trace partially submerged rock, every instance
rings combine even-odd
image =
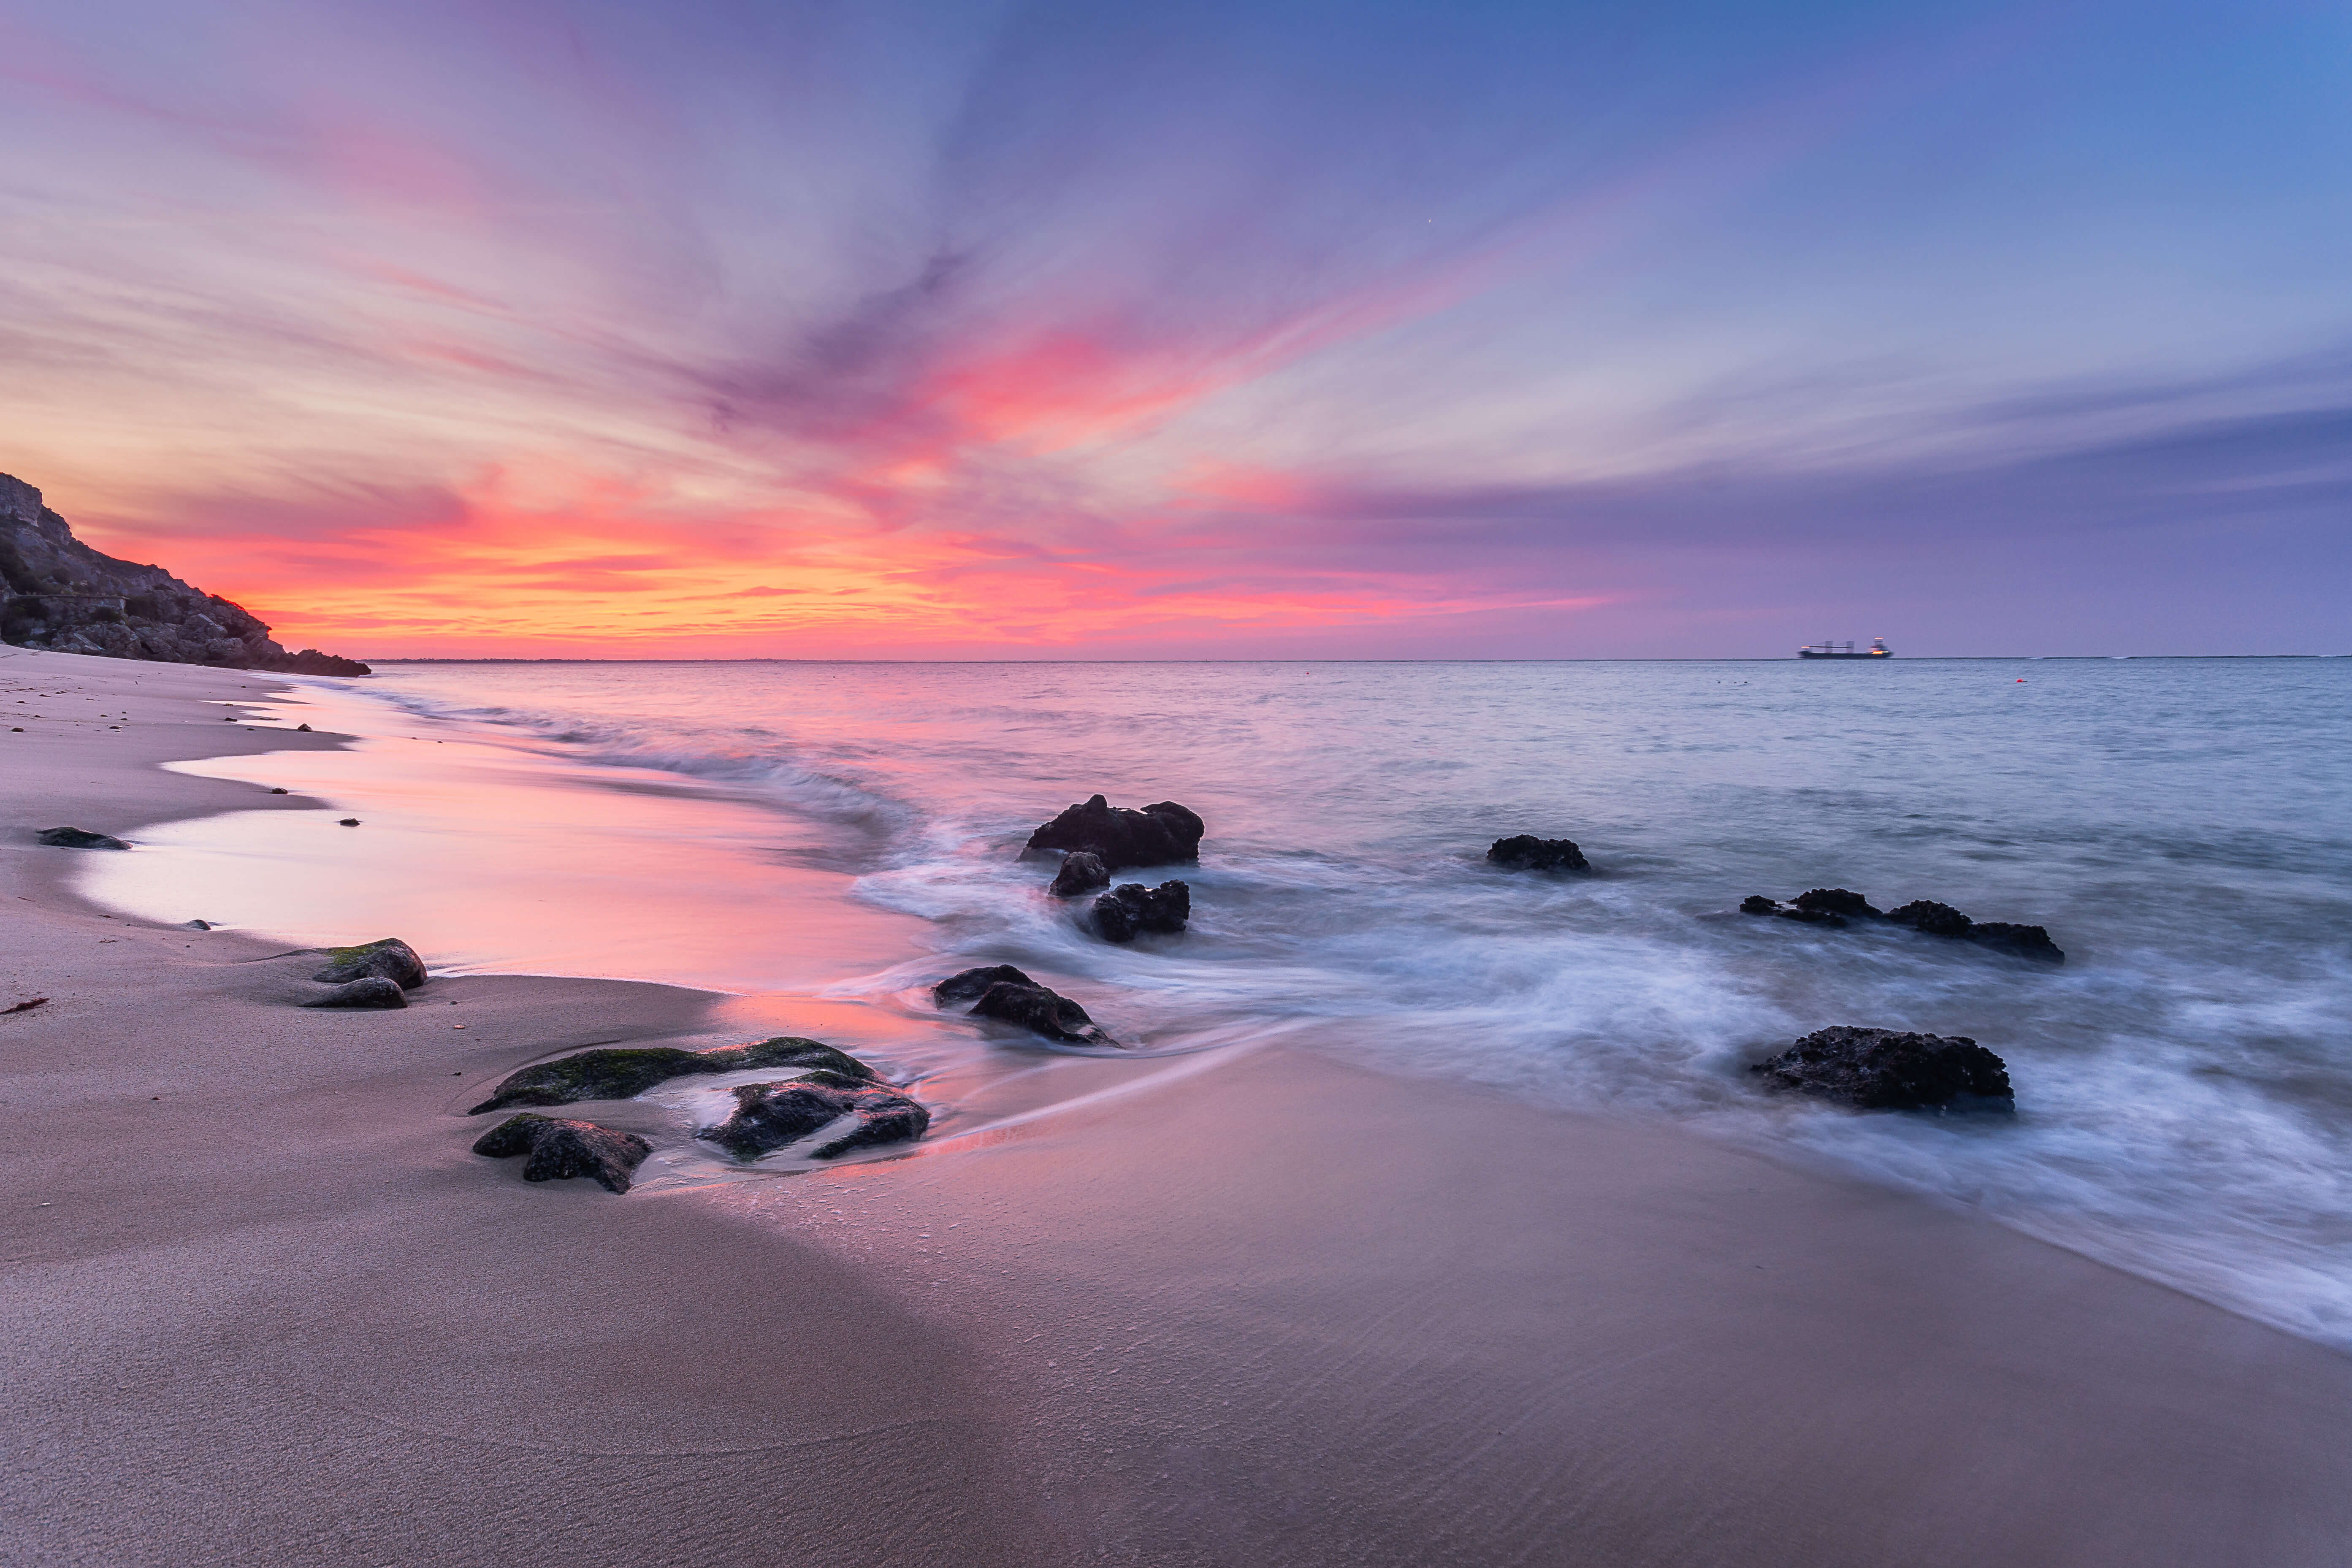
[[[556,1105],[582,1100],[629,1099],[667,1079],[682,1076],[782,1068],[823,1069],[854,1080],[874,1080],[874,1070],[853,1057],[814,1040],[782,1036],[747,1046],[701,1051],[663,1047],[596,1048],[519,1069],[499,1084],[490,1098],[471,1109],[472,1115],[516,1105]]]
[[[614,1194],[625,1194],[632,1184],[634,1169],[650,1153],[652,1145],[644,1137],[583,1121],[557,1119],[525,1112],[509,1119],[474,1142],[473,1152],[496,1159],[528,1153],[530,1157],[522,1171],[524,1180],[537,1182],[587,1175]]]
[[[943,1008],[952,1004],[974,1002],[992,985],[1001,982],[1025,986],[1037,986],[1038,983],[1015,967],[1007,963],[968,969],[938,983],[931,988],[934,1004]]]
[[[1157,803],[1139,810],[1109,807],[1105,796],[1097,795],[1071,806],[1033,832],[1026,847],[1035,850],[1087,851],[1097,857],[1108,870],[1198,860],[1198,845],[1205,831],[1202,818],[1184,806],[1171,802]]]
[[[40,831],[37,841],[44,846],[89,849],[127,850],[131,845],[117,837],[72,826],[62,826]]]
[[[1489,863],[1507,869],[1550,870],[1590,870],[1590,864],[1575,842],[1566,839],[1546,839],[1528,835],[1520,835],[1496,840],[1486,856]]]
[[[401,939],[387,938],[365,944],[323,949],[331,963],[311,976],[314,981],[326,984],[340,984],[372,975],[388,979],[403,989],[414,989],[425,984],[426,970],[417,952]]]
[[[1863,895],[1844,889],[1813,889],[1799,895],[1790,902],[1795,909],[1810,913],[1824,913],[1848,918],[1877,917],[1880,913]]]
[[[404,989],[390,978],[370,974],[341,984],[321,995],[302,1003],[304,1007],[333,1009],[401,1009],[408,1005]]]
[[[1844,927],[1848,922],[1845,913],[1840,909],[1818,903],[1808,905],[1804,900],[1813,895],[1802,895],[1799,900],[1784,902],[1759,895],[1752,895],[1744,900],[1740,906],[1741,912],[1752,915],[1769,916],[1836,928]]]
[[[698,1130],[696,1136],[723,1147],[740,1160],[751,1161],[824,1130],[846,1117],[854,1118],[808,1152],[812,1158],[829,1159],[854,1149],[919,1138],[928,1127],[930,1113],[918,1101],[889,1087],[821,1069],[795,1080],[738,1086],[731,1090],[737,1108],[725,1121]]]
[[[1863,1110],[2013,1110],[2014,1096],[2002,1059],[1970,1038],[1852,1026],[1832,1026],[1808,1035],[1780,1054],[1751,1068],[1771,1089],[1802,1093]]]
[[[1091,851],[1078,850],[1067,854],[1048,890],[1055,897],[1068,898],[1109,886],[1111,873],[1099,856]]]
[[[2064,956],[2042,926],[2000,921],[1978,922],[1948,905],[1931,900],[1916,900],[1888,912],[1885,918],[1927,934],[1969,941],[2016,955],[2048,963],[2063,963]]]
[[[1120,943],[1130,942],[1140,933],[1177,934],[1184,931],[1190,910],[1189,885],[1181,880],[1171,880],[1150,889],[1138,883],[1124,884],[1097,900],[1091,909],[1097,931],[1107,940]]]
[[[1950,906],[1932,900],[1915,900],[1887,911],[1877,910],[1863,895],[1843,889],[1814,889],[1785,903],[1757,894],[1743,900],[1741,912],[1840,928],[1857,919],[1884,920],[1935,936],[1969,941],[2018,956],[2053,963],[2063,963],[2065,956],[2043,927],[2000,921],[1978,922]]]
[[[1118,1043],[1092,1021],[1082,1005],[1043,986],[999,982],[983,992],[971,1010],[971,1014],[1016,1025],[1047,1038],[1072,1044],[1112,1046]]]
[[[1048,989],[1012,965],[995,965],[964,971],[939,983],[933,989],[934,1001],[942,1007],[971,1000],[970,1014],[1018,1025],[1047,1038],[1075,1044],[1114,1046],[1118,1043],[1095,1024],[1081,1005]]]

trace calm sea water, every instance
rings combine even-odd
[[[1478,1080],[1554,1103],[1661,1118],[1980,1207],[2009,1223],[2315,1337],[2352,1345],[2352,660],[1901,661],[1887,663],[389,665],[363,691],[401,710],[404,735],[504,751],[512,767],[628,783],[632,811],[664,811],[665,779],[775,821],[755,842],[699,823],[696,848],[824,873],[761,897],[838,904],[798,920],[879,921],[853,968],[820,978],[831,995],[892,995],[965,963],[1007,961],[1066,982],[1122,1038],[1162,1047],[1300,1033],[1386,1069]],[[1038,821],[1097,791],[1121,804],[1182,801],[1210,827],[1192,882],[1192,930],[1118,948],[1090,937],[1016,850]],[[1853,1115],[1757,1094],[1742,1069],[1762,1053],[1830,1023],[1969,1035],[2006,1058],[2020,1095],[2013,1123]],[[527,920],[487,942],[488,963],[625,972],[759,989],[822,948],[782,942],[719,959],[663,931],[761,920],[739,882],[679,873],[626,963],[539,950]],[[1891,928],[1821,931],[1733,913],[1743,894],[1790,896],[1815,885],[1857,889],[1885,908],[1918,897],[2049,928],[2069,958],[2055,970]],[[1597,873],[1559,879],[1490,871],[1486,844],[1520,831],[1577,839]],[[636,904],[615,892],[599,921],[625,936]]]

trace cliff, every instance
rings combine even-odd
[[[37,489],[0,473],[0,641],[18,646],[105,657],[332,675],[370,674],[366,664],[307,648],[293,654],[270,638],[265,624],[230,601],[203,593],[157,566],[135,564],[106,555],[75,539],[64,519],[44,507]]]

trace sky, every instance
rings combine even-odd
[[[1335,3],[758,4],[700,0],[0,0],[0,459],[102,550],[163,564],[270,621],[283,641],[364,657],[1255,658],[1781,656],[1811,639],[1885,637],[1899,654],[2352,652],[2352,6],[2263,1]]]

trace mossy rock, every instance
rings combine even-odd
[[[339,984],[370,976],[380,976],[409,991],[425,984],[427,973],[420,957],[406,942],[394,937],[355,946],[323,949],[331,963],[311,977],[317,983]]]
[[[871,1068],[836,1048],[803,1037],[779,1037],[746,1046],[698,1052],[667,1047],[597,1048],[520,1069],[499,1084],[491,1098],[471,1109],[473,1115],[513,1105],[556,1105],[583,1100],[629,1099],[675,1077],[778,1068],[821,1068],[852,1081],[873,1081],[877,1078]]]

